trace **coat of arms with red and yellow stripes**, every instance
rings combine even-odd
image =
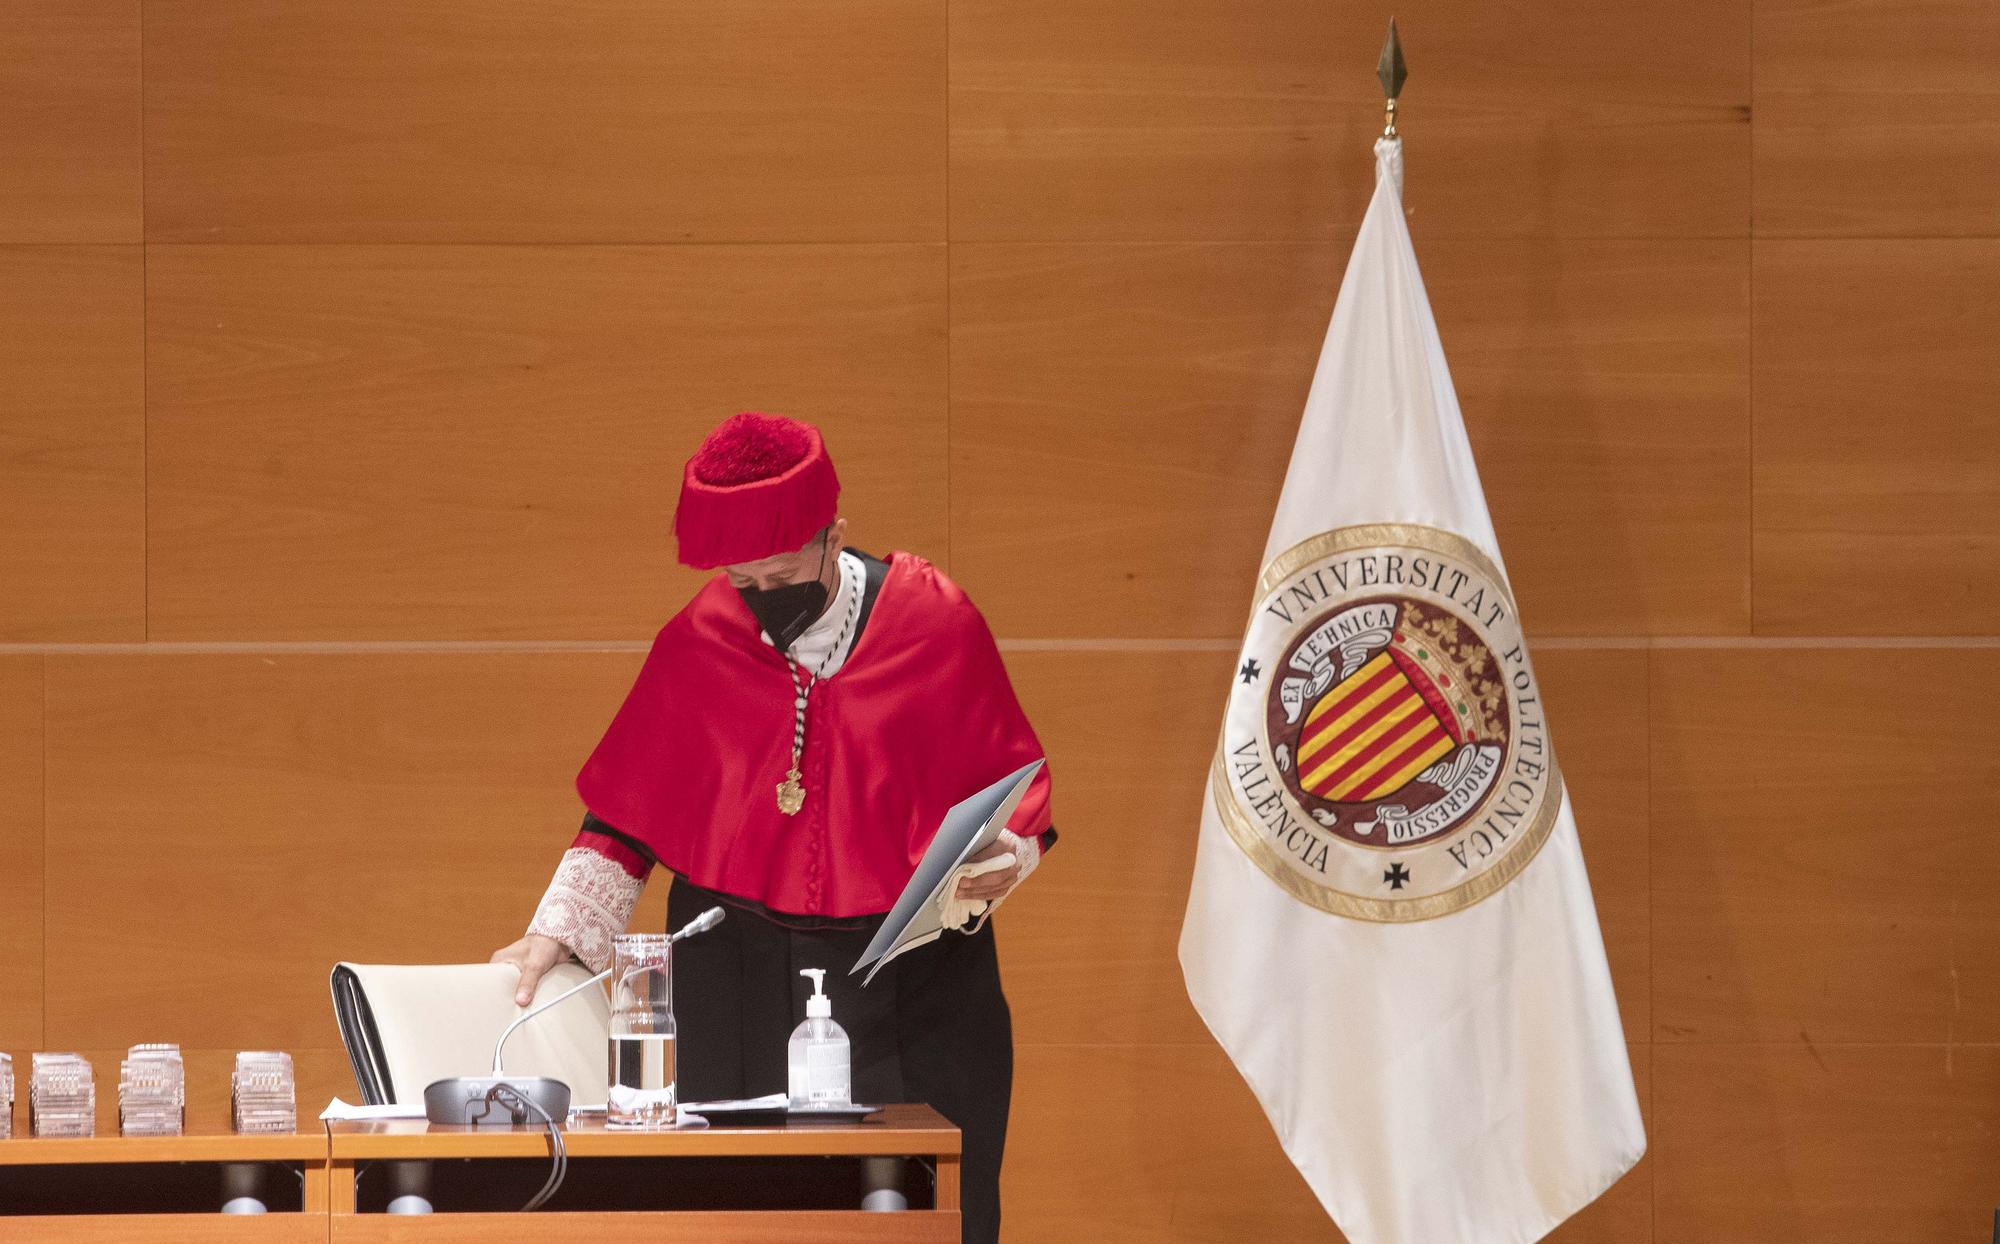
[[[1462,538],[1428,528],[1384,525],[1335,530],[1287,552],[1267,567],[1246,639],[1211,783],[1224,824],[1252,858],[1296,895],[1328,910],[1382,920],[1420,919],[1450,911],[1491,893],[1524,866],[1546,835],[1560,801],[1560,783],[1512,599],[1496,567]]]
[[[1386,647],[1319,697],[1300,728],[1296,765],[1302,790],[1333,803],[1368,800],[1400,790],[1419,774],[1465,740],[1463,732],[1436,685],[1417,660],[1396,645]]]

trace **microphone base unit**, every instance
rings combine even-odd
[[[565,1082],[549,1077],[501,1075],[450,1077],[430,1083],[424,1091],[426,1118],[431,1123],[440,1124],[507,1127],[517,1125],[543,1123],[543,1119],[519,1104],[524,1101],[539,1105],[549,1120],[559,1121],[566,1119],[571,1103],[571,1089]],[[504,1086],[513,1092],[494,1094],[495,1086]]]

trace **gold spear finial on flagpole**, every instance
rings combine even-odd
[[[1387,36],[1378,64],[1377,73],[1386,95],[1385,137],[1398,138],[1397,121],[1397,99],[1408,75],[1395,22],[1392,16]]]

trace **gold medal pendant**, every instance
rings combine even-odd
[[[801,772],[795,764],[788,772],[785,780],[776,786],[776,794],[777,806],[782,813],[789,816],[797,814],[802,809],[805,793],[801,781]]]

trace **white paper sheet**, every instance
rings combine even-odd
[[[323,1121],[351,1121],[397,1119],[420,1119],[425,1117],[425,1107],[420,1103],[407,1104],[361,1105],[349,1104],[336,1096],[318,1117]]]

